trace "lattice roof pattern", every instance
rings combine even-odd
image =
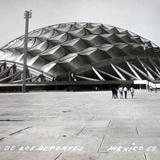
[[[120,28],[102,24],[94,23],[64,23],[41,28],[30,32],[29,35],[28,47],[27,64],[30,69],[41,72],[51,80],[53,78],[59,80],[68,80],[68,73],[74,73],[73,80],[90,80],[94,81],[103,80],[116,80],[145,79],[154,80],[160,78],[160,52],[159,47],[150,41],[134,33]],[[24,36],[22,36],[10,42],[0,49],[0,60],[17,64],[23,64]]]

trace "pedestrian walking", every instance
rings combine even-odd
[[[116,98],[115,97],[115,90],[112,86],[111,90],[112,92],[112,99]]]
[[[123,87],[121,85],[118,90],[119,92],[120,97],[122,100],[123,96]]]
[[[124,87],[124,91],[125,99],[127,99],[127,91],[128,91],[127,87]]]
[[[149,87],[151,92],[153,91],[153,88],[151,86]]]
[[[115,99],[119,98],[118,97],[118,88],[115,88]]]
[[[118,98],[117,89],[118,88],[113,87],[112,89],[111,87],[112,93],[112,99],[114,99]]]
[[[135,92],[133,87],[131,87],[130,90],[131,96],[133,100],[134,92]]]

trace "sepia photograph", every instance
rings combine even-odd
[[[160,0],[114,0],[0,0],[0,117],[0,160],[160,160],[160,46],[160,24],[159,20],[160,10]]]

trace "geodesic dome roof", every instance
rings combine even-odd
[[[160,69],[159,62],[160,52],[159,47],[150,41],[134,33],[117,27],[96,23],[80,23],[74,22],[72,23],[66,23],[49,26],[29,32],[27,64],[29,69],[33,75],[38,75],[43,73],[45,77],[47,77],[50,82],[52,79],[61,80],[68,80],[68,75],[72,73],[71,77],[75,80],[90,80],[94,81],[103,80],[120,80],[143,79],[156,80],[154,79],[160,78]],[[5,62],[19,66],[19,70],[22,70],[24,46],[24,36],[21,36],[1,48],[0,53],[0,61],[4,63]]]

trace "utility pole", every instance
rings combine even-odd
[[[28,35],[29,21],[30,17],[31,19],[32,14],[32,10],[28,11],[27,10],[24,12],[25,24],[25,30],[24,45],[24,56],[23,60],[24,58],[23,67],[23,77],[22,88],[22,92],[25,93],[26,91],[26,77],[27,65],[26,67],[27,63],[27,55],[28,45],[27,47],[28,43]]]
[[[147,67],[145,65],[147,77],[148,78],[147,81],[147,87],[148,93],[150,91],[149,80],[149,75],[147,69]],[[146,60],[146,63],[147,65],[148,55],[146,51],[147,47],[148,49],[148,45],[147,42],[144,46],[144,52]]]

